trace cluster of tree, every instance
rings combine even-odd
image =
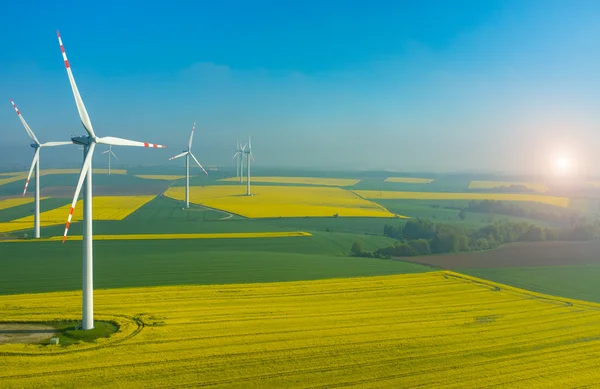
[[[559,229],[544,228],[530,223],[503,221],[488,225],[475,230],[468,230],[452,224],[436,223],[429,220],[418,219],[410,220],[404,225],[393,226],[389,225],[384,225],[384,235],[398,240],[394,245],[371,252],[365,251],[359,242],[355,242],[351,251],[351,255],[382,258],[425,255],[433,253],[447,253],[464,251],[493,249],[503,244],[517,242],[531,242],[551,240],[590,240],[600,238],[600,224],[579,224]]]
[[[512,216],[532,218],[533,219],[544,220],[563,223],[573,225],[585,223],[585,218],[578,215],[572,211],[532,209],[525,208],[519,204],[493,200],[483,200],[481,201],[471,200],[466,208],[462,208],[460,212],[464,213],[466,211],[480,213],[500,214]]]

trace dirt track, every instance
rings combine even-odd
[[[56,329],[47,325],[10,323],[0,323],[0,344],[15,343],[26,343],[30,344],[39,342],[50,338],[57,333]]]
[[[589,241],[587,242],[553,242],[521,243],[504,246],[496,250],[416,257],[406,258],[401,259],[445,269],[492,268],[523,267],[530,266],[553,266],[600,263],[600,241]]]

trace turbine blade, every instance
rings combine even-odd
[[[134,141],[121,138],[113,137],[103,137],[101,138],[96,138],[96,142],[100,144],[114,145],[119,146],[133,146],[137,147],[158,148],[166,148],[166,146],[144,142]]]
[[[101,154],[105,154],[109,152],[109,150],[108,150],[101,152]]]
[[[184,152],[175,156],[174,156],[168,159],[171,160],[184,156],[188,154],[187,150],[186,152]]]
[[[93,154],[95,147],[95,143],[92,142],[89,147],[85,160],[80,173],[79,179],[74,196],[65,229],[62,242],[63,244],[65,241],[67,236],[68,230],[70,226],[73,213],[84,181],[88,172],[92,160]]]
[[[22,116],[19,110],[12,99],[11,98],[11,103],[13,106],[26,131],[30,137],[35,143],[39,145],[40,144],[37,138]]]
[[[191,150],[192,146],[192,142],[194,134],[194,130],[195,130],[196,123],[194,122],[192,130],[190,136],[188,146],[188,150]]]
[[[33,158],[31,167],[30,168],[29,173],[27,178],[22,196],[25,196],[30,179],[34,168],[39,159],[39,153],[40,149],[38,148],[37,148]]]
[[[74,78],[72,72],[62,41],[61,37],[59,32],[57,32],[58,39],[64,61],[74,97],[79,115],[82,123],[87,132],[90,137],[94,138],[96,137],[93,128],[92,124],[82,99],[79,92]]]
[[[207,176],[209,174],[206,171],[198,161],[194,155],[191,152],[189,153],[190,155],[193,159],[204,172]]]
[[[47,142],[42,144],[39,146],[48,147],[58,146],[67,145],[71,145],[74,143],[72,142]]]
[[[117,156],[116,156],[114,152],[111,151],[113,150],[108,150],[111,152],[109,153],[113,155],[112,156],[118,160],[119,160]]]

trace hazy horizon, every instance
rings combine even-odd
[[[600,145],[599,84],[600,57],[596,48],[600,38],[600,4],[589,0],[574,4],[566,1],[528,2],[511,1],[405,2],[353,2],[253,3],[225,1],[218,4],[180,3],[104,2],[100,4],[49,4],[33,1],[21,18],[13,18],[21,12],[19,3],[5,4],[0,29],[8,39],[0,55],[0,107],[0,166],[30,166],[32,153],[30,142],[8,99],[13,98],[40,141],[68,140],[71,134],[83,134],[54,31],[59,28],[78,86],[98,135],[120,137],[168,145],[166,150],[114,149],[123,165],[169,165],[167,158],[185,149],[193,121],[198,122],[193,151],[204,165],[233,166],[236,137],[241,141],[251,133],[257,167],[289,167],[342,170],[454,171],[503,171],[526,174],[547,172],[554,154],[569,155],[582,173],[593,174],[600,157],[593,149]],[[81,163],[81,155],[74,146],[42,152],[42,168],[61,164],[75,167]],[[98,167],[106,164],[100,154],[93,160]]]

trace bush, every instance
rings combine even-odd
[[[394,249],[396,257],[397,256],[404,257],[415,256],[416,252],[407,244],[402,242],[398,242],[394,245],[395,251]]]
[[[425,255],[430,254],[430,248],[429,241],[425,239],[414,239],[416,240],[411,240],[407,242],[407,243],[415,254],[416,255]]]
[[[351,254],[354,256],[361,257],[359,256],[364,256],[365,252],[361,242],[355,241],[352,246],[351,250]]]

